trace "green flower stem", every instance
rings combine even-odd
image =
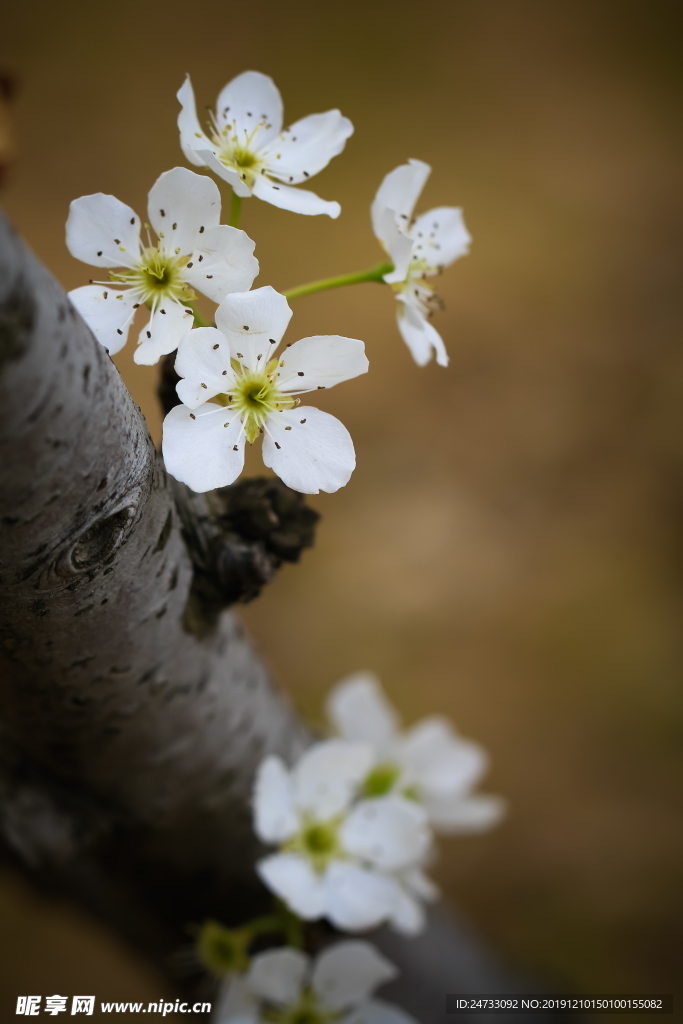
[[[367,270],[354,273],[327,278],[301,285],[283,292],[285,298],[289,300],[318,292],[365,282],[382,282],[383,276],[394,269],[393,263],[382,262]]]
[[[233,190],[230,220],[230,226],[237,228],[238,226],[242,201],[242,197],[238,196]]]
[[[286,922],[287,927],[285,933],[288,945],[294,949],[303,950],[305,945],[304,940],[304,933],[302,921],[292,913],[288,918]]]
[[[206,327],[210,326],[209,322],[206,320],[195,306],[194,302],[184,302],[183,305],[192,309],[194,320],[194,327]]]
[[[245,926],[250,933],[255,937],[256,935],[272,933],[281,933],[285,931],[286,927],[282,917],[274,915],[253,919]]]

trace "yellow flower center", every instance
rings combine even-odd
[[[284,410],[298,407],[301,399],[288,395],[277,388],[277,375],[278,359],[272,359],[262,371],[251,371],[235,360],[232,363],[236,376],[236,383],[229,393],[220,394],[214,399],[221,404],[239,412],[247,441],[251,444],[260,433],[264,433],[265,424],[268,417]]]
[[[312,820],[305,821],[301,831],[295,836],[283,845],[282,849],[287,852],[295,852],[309,859],[315,871],[322,872],[332,860],[343,858],[343,853],[339,837],[339,831],[343,819],[338,817],[324,822]]]
[[[240,134],[233,124],[228,124],[220,131],[215,127],[210,130],[210,134],[217,151],[218,158],[223,165],[237,171],[244,182],[252,189],[256,175],[260,173],[263,165],[261,160],[257,156],[253,142],[257,134],[266,124],[260,120],[249,134],[244,129]]]
[[[228,929],[216,921],[208,920],[203,924],[197,940],[197,954],[202,963],[212,974],[221,977],[233,972],[246,970],[249,962],[247,951],[252,936],[247,929]]]
[[[182,271],[188,258],[169,253],[157,247],[147,247],[134,269],[122,272],[110,272],[111,279],[135,289],[141,301],[150,306],[157,304],[166,299],[186,303],[196,298],[195,294],[184,278]]]

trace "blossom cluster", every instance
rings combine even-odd
[[[243,470],[245,445],[262,435],[264,462],[291,487],[305,493],[334,492],[347,483],[355,467],[355,450],[348,430],[334,417],[310,406],[296,412],[302,394],[324,389],[368,370],[362,342],[337,336],[317,336],[299,341],[285,359],[275,353],[291,314],[286,297],[268,287],[249,292],[259,271],[254,242],[236,226],[242,200],[254,196],[279,208],[306,215],[340,216],[341,206],[299,186],[324,169],[344,148],[354,126],[337,110],[310,115],[283,129],[283,106],[279,91],[269,76],[251,70],[236,77],[221,90],[206,130],[200,125],[189,75],[177,94],[181,107],[178,122],[181,151],[193,166],[214,174],[233,189],[231,224],[221,224],[221,195],[214,180],[181,166],[162,173],[148,194],[147,222],[116,197],[99,193],[77,199],[71,205],[66,228],[66,243],[73,257],[105,271],[107,276],[71,291],[69,296],[101,344],[113,355],[124,346],[138,308],[149,311],[138,337],[135,361],[149,366],[176,351],[179,405],[164,422],[163,452],[168,472],[200,493],[231,484]],[[441,207],[413,219],[413,210],[431,169],[426,163],[413,159],[386,175],[371,207],[372,228],[390,260],[377,270],[291,289],[294,296],[358,280],[384,280],[395,293],[399,331],[418,365],[425,365],[433,356],[442,367],[449,363],[444,343],[429,319],[439,304],[428,279],[468,251],[470,239],[458,208]],[[215,332],[207,334],[194,305],[198,293],[217,304]]]
[[[70,297],[100,343],[113,355],[125,345],[138,309],[145,310],[134,357],[138,364],[154,365],[163,357],[174,358],[178,403],[165,417],[162,449],[167,472],[198,493],[232,484],[244,469],[245,447],[261,437],[263,461],[290,487],[303,493],[334,492],[348,483],[357,461],[348,429],[335,417],[305,402],[305,397],[367,373],[369,366],[363,341],[336,335],[312,336],[282,345],[292,314],[289,301],[311,293],[365,281],[384,281],[395,295],[398,329],[417,365],[449,365],[445,345],[430,320],[440,304],[429,280],[468,251],[470,240],[460,208],[439,207],[414,217],[414,210],[431,168],[414,158],[385,175],[370,209],[373,232],[384,250],[385,261],[369,270],[301,285],[281,294],[269,285],[252,288],[259,271],[254,242],[238,226],[242,201],[252,196],[292,213],[339,217],[341,206],[300,187],[343,151],[354,125],[336,109],[306,117],[284,129],[281,94],[268,76],[249,70],[225,85],[205,127],[200,125],[189,75],[178,93],[180,147],[194,170],[179,166],[164,172],[148,192],[147,221],[114,196],[97,193],[72,202],[66,226],[66,243],[73,257],[103,270],[102,278],[70,292]],[[394,977],[398,971],[365,939],[337,941],[312,958],[305,953],[305,923],[324,920],[339,932],[358,933],[386,924],[406,936],[416,936],[425,926],[425,904],[438,899],[438,889],[426,873],[435,856],[435,834],[477,832],[493,827],[505,811],[501,799],[473,792],[488,767],[484,749],[458,735],[447,718],[433,716],[404,731],[374,676],[361,672],[339,683],[326,705],[332,736],[314,741],[293,766],[271,754],[257,768],[253,795],[254,833],[268,851],[255,864],[258,877],[277,899],[274,913],[230,930],[214,920],[204,924],[191,955],[223,980],[217,1024],[415,1024],[403,1010],[375,998],[374,990]],[[250,955],[252,942],[267,933],[284,935],[286,944]],[[229,224],[221,223],[221,193],[210,173],[232,188]],[[216,304],[214,326],[205,323],[195,305],[198,294]]]
[[[278,757],[267,756],[257,774],[254,799],[255,832],[264,843],[277,844],[279,851],[258,861],[256,870],[265,884],[303,920],[328,919],[336,928],[360,932],[387,922],[404,935],[418,934],[424,926],[424,903],[436,899],[439,890],[424,872],[434,854],[434,832],[461,833],[485,830],[495,824],[504,812],[501,799],[471,793],[488,766],[484,750],[476,744],[457,735],[446,718],[429,717],[403,733],[398,718],[372,674],[361,673],[339,683],[328,700],[328,715],[338,736],[313,744],[290,771]]]

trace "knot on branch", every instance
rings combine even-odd
[[[194,631],[201,631],[213,625],[222,609],[234,603],[250,601],[258,595],[263,586],[273,578],[283,562],[298,562],[303,549],[313,546],[318,513],[305,504],[304,497],[275,478],[254,478],[200,496],[179,484],[174,485],[185,541],[194,565],[194,576],[188,604],[187,625]]]
[[[174,489],[186,544],[194,565],[194,576],[185,618],[190,631],[201,633],[213,627],[221,610],[237,602],[245,603],[258,596],[263,586],[271,580],[284,561],[297,563],[303,549],[313,546],[318,513],[305,504],[304,497],[275,478],[256,478],[203,494],[196,494],[174,480]],[[158,395],[165,414],[180,403],[175,387],[180,378],[175,371],[176,351],[160,360],[161,373],[158,388]]]

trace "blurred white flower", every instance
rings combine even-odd
[[[251,443],[262,433],[264,462],[289,486],[304,493],[333,492],[347,483],[355,466],[355,452],[350,435],[339,419],[310,406],[300,407],[300,394],[324,389],[368,371],[363,342],[338,336],[307,337],[290,346],[279,356],[273,356],[292,315],[286,299],[268,286],[249,292],[229,295],[216,311],[217,328],[195,328],[182,341],[174,368],[182,378],[176,391],[184,404],[171,410],[164,421],[163,450],[166,467],[173,476],[198,492],[228,485],[237,478],[243,469],[245,441]]]
[[[468,252],[471,238],[464,224],[461,209],[448,207],[435,208],[411,221],[415,204],[431,171],[428,164],[412,159],[391,172],[384,178],[371,207],[373,230],[392,260],[395,268],[383,277],[392,286],[399,304],[397,314],[399,331],[419,366],[427,365],[435,352],[437,364],[448,366],[448,358],[443,341],[428,319],[439,305],[439,300],[425,278],[436,274]]]
[[[388,920],[396,929],[412,935],[422,929],[423,917],[420,899],[432,894],[432,886],[419,869],[429,851],[430,835],[425,811],[415,802],[398,795],[355,801],[360,787],[374,763],[371,746],[334,739],[312,745],[290,772],[278,757],[268,756],[258,769],[254,797],[255,834],[265,843],[279,844],[279,852],[259,861],[255,869],[265,884],[304,920],[328,919],[338,928],[352,931],[368,929]]]
[[[230,292],[248,290],[259,271],[258,260],[253,256],[254,244],[243,231],[220,224],[221,196],[214,181],[179,166],[162,174],[149,192],[148,217],[159,241],[154,245],[147,230],[147,246],[140,239],[141,221],[132,209],[114,197],[100,193],[72,201],[66,227],[66,244],[73,257],[95,266],[109,268],[111,279],[72,290],[68,296],[90,327],[98,341],[113,355],[125,345],[135,311],[143,304],[151,309],[151,318],[140,334],[134,361],[149,365],[178,347],[179,340],[193,325],[193,312],[183,304],[195,298],[194,288],[218,303]]]
[[[311,115],[283,130],[283,105],[279,91],[270,77],[255,71],[248,71],[233,79],[219,94],[208,136],[201,128],[197,117],[194,92],[188,75],[177,96],[182,108],[178,118],[181,146],[187,159],[196,166],[206,166],[231,185],[236,195],[242,197],[253,195],[283,209],[308,215],[326,214],[333,218],[338,217],[341,209],[337,202],[326,202],[312,192],[290,187],[305,181],[325,168],[332,158],[342,152],[347,138],[353,133],[353,124],[337,110]]]
[[[302,952],[289,948],[276,949],[256,955],[247,974],[234,976],[224,984],[216,1013],[217,1024],[360,1024],[415,1024],[414,1019],[392,1004],[372,999],[374,990],[394,978],[398,972],[371,944],[361,941],[344,941],[326,949],[313,961]]]
[[[419,802],[426,812],[430,823],[436,831],[453,834],[485,831],[498,823],[505,812],[505,803],[501,798],[488,795],[472,795],[472,790],[488,769],[488,756],[482,747],[457,735],[448,719],[436,716],[426,718],[405,732],[400,731],[398,714],[386,699],[376,678],[368,673],[357,673],[340,682],[329,695],[327,706],[328,716],[336,732],[347,741],[371,744],[374,752],[373,765],[363,781],[361,793],[369,797],[390,794],[402,794]]]

